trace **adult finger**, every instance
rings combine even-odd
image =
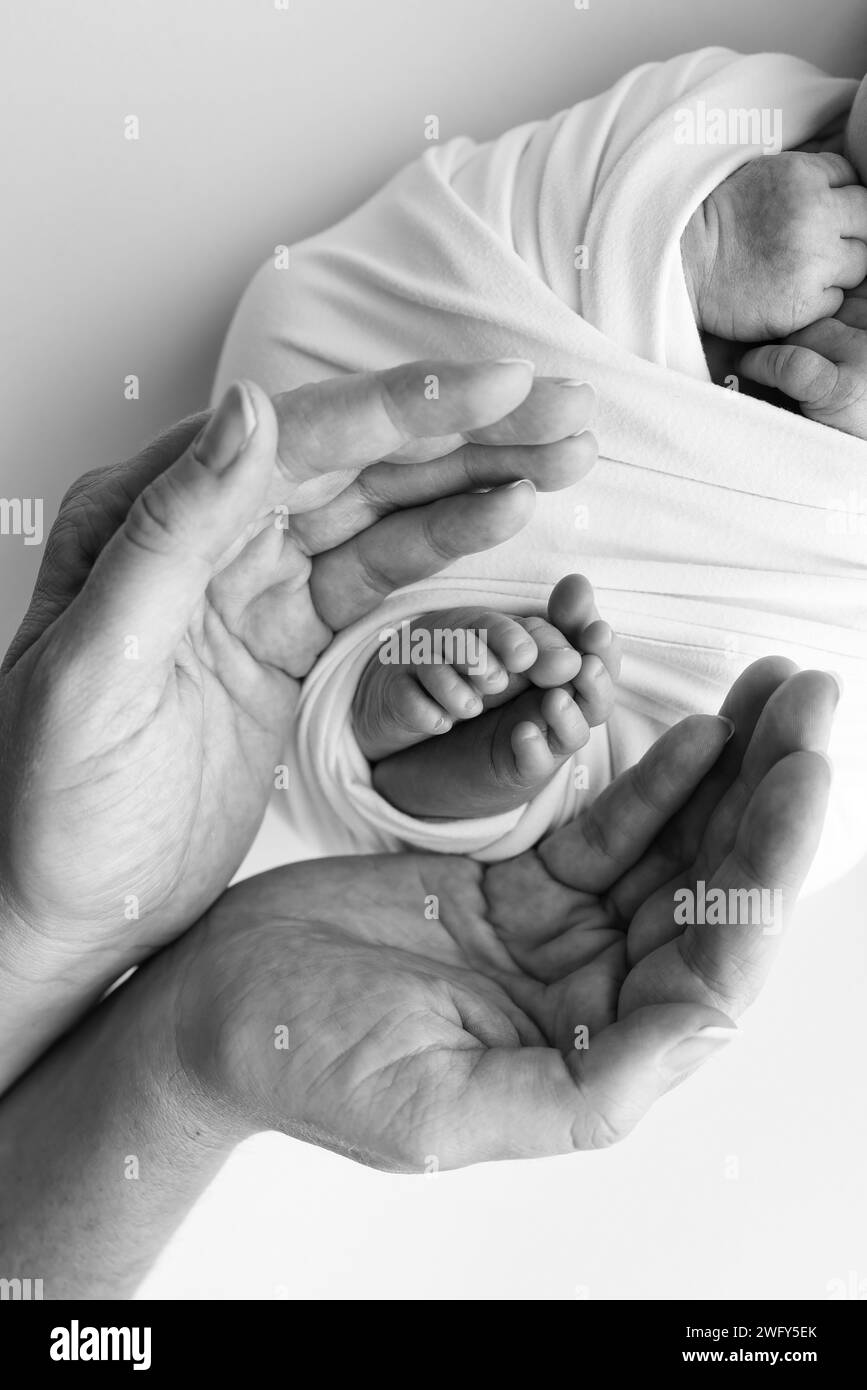
[[[732,848],[753,794],[775,765],[790,754],[805,752],[825,752],[828,747],[833,719],[840,697],[840,689],[833,675],[816,671],[795,672],[774,691],[762,709],[734,780],[711,814],[701,844],[695,867],[697,876],[709,877]]]
[[[743,759],[763,710],[772,696],[797,669],[794,663],[783,657],[766,657],[752,663],[737,679],[727,694],[720,709],[720,716],[730,721],[733,732],[721,755],[680,811],[671,818],[645,856],[612,889],[612,900],[624,922],[632,922],[636,911],[675,876],[682,874],[694,863],[710,818],[739,775]],[[644,920],[630,929],[630,951],[641,955],[660,942],[652,938],[648,944],[643,938],[649,918],[646,914]]]
[[[607,1147],[625,1137],[662,1094],[720,1050],[736,1032],[725,1013],[699,1005],[684,1003],[643,1009],[589,1037],[589,1047],[569,1050],[565,1057],[559,1050],[534,1047],[473,1049],[451,1055],[448,1092],[437,1107],[438,1120],[419,1137],[419,1168],[434,1155],[443,1168],[510,1158],[526,1159]]]
[[[550,875],[560,883],[590,892],[605,892],[636,863],[673,815],[684,805],[721,753],[732,731],[729,721],[712,716],[690,716],[666,732],[635,765],[615,780],[571,823],[542,841],[537,851]]]
[[[62,500],[57,519],[51,529],[28,610],[8,650],[1,671],[8,671],[67,607],[83,587],[99,554],[120,526],[138,494],[184,453],[209,419],[209,412],[201,412],[175,424],[132,459],[106,467],[92,470],[73,482]]]
[[[676,936],[642,959],[630,973],[621,993],[621,1013],[626,1014],[649,1003],[687,1000],[724,1009],[736,1017],[756,996],[772,963],[781,931],[789,919],[821,836],[831,779],[830,766],[823,754],[803,751],[789,754],[770,769],[751,798],[731,850],[701,890],[701,909],[696,886],[690,885],[671,902],[671,915],[681,928]]]
[[[530,392],[512,411],[486,426],[469,428],[461,432],[461,438],[480,445],[499,447],[539,445],[556,441],[585,430],[591,423],[596,407],[596,395],[589,383],[569,378],[535,377]],[[413,440],[387,457],[403,462],[422,460],[432,457],[431,440]],[[438,453],[445,452],[440,441],[435,441]],[[455,446],[461,442],[460,438],[454,441]]]
[[[535,491],[531,483],[521,482],[488,492],[464,494],[391,515],[341,545],[314,558],[310,583],[316,609],[331,628],[338,631],[378,605],[386,595],[398,588],[431,576],[462,556],[490,549],[520,531],[531,517],[535,504]]]
[[[472,490],[499,487],[527,478],[541,493],[567,489],[583,479],[597,461],[598,447],[594,436],[586,430],[579,434],[540,445],[499,445],[464,444],[443,457],[417,462],[408,468],[404,463],[384,462],[367,467],[329,503],[292,517],[292,529],[309,554],[336,546],[392,512]]]
[[[518,360],[461,363],[421,361],[378,372],[358,373],[303,386],[273,398],[278,424],[278,460],[290,493],[293,487],[337,470],[357,470],[399,451],[411,441],[431,441],[429,457],[434,457],[462,444],[464,432],[490,425],[512,412],[529,393],[533,383],[533,363]]]
[[[233,384],[204,428],[178,460],[158,474],[137,496],[123,523],[103,549],[81,593],[69,609],[64,639],[72,653],[78,651],[84,666],[104,680],[102,657],[117,662],[116,670],[136,670],[171,659],[214,572],[243,541],[261,512],[273,471],[277,424],[269,399],[253,382]],[[132,650],[136,657],[131,664],[122,659]]]
[[[771,658],[746,672],[724,707],[736,723],[735,737],[694,798],[674,820],[640,870],[617,886],[613,895],[619,911],[631,922],[628,941],[630,963],[636,962],[679,933],[668,907],[673,890],[683,884],[709,880],[732,850],[750,800],[762,780],[775,764],[790,754],[805,751],[824,752],[828,745],[833,717],[841,693],[835,679],[824,672],[794,672],[773,685],[791,664]]]
[[[529,394],[511,413],[484,427],[474,428],[467,432],[467,438],[474,443],[500,446],[550,443],[586,428],[592,420],[596,407],[596,395],[590,383],[570,378],[537,377]]]

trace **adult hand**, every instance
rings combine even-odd
[[[237,1122],[238,1134],[275,1127],[376,1166],[415,1170],[602,1146],[624,1136],[657,1098],[718,1049],[760,987],[819,838],[830,780],[824,749],[838,692],[832,678],[772,660],[755,663],[733,687],[720,718],[690,717],[663,736],[638,765],[617,780],[574,822],[515,860],[485,868],[464,858],[421,854],[348,859],[289,866],[236,885],[176,947],[178,1073],[187,1075],[200,1098]],[[773,922],[735,915],[724,925],[677,925],[675,892],[698,893],[768,891],[779,911]]]
[[[542,488],[563,488],[581,477],[596,456],[592,436],[574,437],[587,423],[593,393],[534,378],[530,363],[420,364],[303,387],[272,402],[251,383],[233,385],[213,417],[186,420],[129,463],[87,476],[69,492],[50,537],[34,600],[4,665],[0,690],[0,1017],[0,1085],[119,973],[193,922],[225,886],[254,839],[281,754],[297,683],[335,632],[378,603],[389,590],[429,575],[461,555],[499,543],[523,527],[535,506],[532,486],[502,487],[516,478],[534,478]],[[342,469],[334,497],[310,509],[310,486]]]

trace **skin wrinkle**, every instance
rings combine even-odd
[[[457,558],[459,558],[460,552],[449,545],[449,533],[447,528],[438,527],[442,532],[442,537],[438,531],[436,514],[427,513],[422,516],[422,537],[437,558],[450,563]]]
[[[352,490],[359,496],[363,510],[363,520],[379,520],[391,513],[392,505],[387,496],[378,492],[369,475],[371,470],[363,470],[357,477],[352,485]]]
[[[681,934],[675,938],[676,949],[683,964],[692,976],[696,977],[703,988],[709,991],[713,1000],[726,1014],[735,1009],[738,1013],[744,1006],[744,992],[736,987],[728,988],[722,980],[713,973],[703,961],[704,949],[699,938],[694,934],[688,936]],[[730,955],[727,959],[727,969],[735,975],[738,982],[748,983],[750,975],[740,964],[734,963]],[[747,1003],[751,1001],[757,991],[754,986],[747,991]]]
[[[515,960],[509,947],[501,937],[495,917],[481,916],[477,908],[471,912],[466,912],[463,902],[454,897],[450,905],[454,911],[450,914],[458,923],[457,932],[450,924],[445,927],[468,963],[462,968],[466,974],[481,973],[490,978],[489,971],[495,971],[494,995],[499,989],[514,1003],[510,987],[521,980],[525,972]]]
[[[396,682],[388,682],[383,686],[378,684],[376,697],[381,707],[381,713],[378,717],[379,721],[385,720],[401,731],[410,734],[414,732],[420,719],[421,710],[434,704],[419,688]],[[375,721],[371,728],[376,727]],[[375,711],[371,710],[371,717]]]
[[[422,1088],[411,1085],[407,1093],[389,1113],[389,1123],[400,1130],[399,1119],[405,1113],[409,1118],[405,1128],[415,1151],[410,1154],[404,1149],[403,1161],[411,1172],[419,1172],[417,1152],[425,1150],[436,1156],[437,1150],[443,1147],[438,1126],[443,1122],[437,1119],[431,1120],[424,1102],[438,1094],[438,1088],[426,1086],[422,1095]],[[486,1045],[475,1038],[459,1050],[463,1064],[469,1063],[469,1071],[462,1081],[461,1092],[466,1093],[468,1080],[478,1063],[489,1050]],[[432,1054],[443,1053],[443,1060],[451,1060],[452,1050],[439,1046],[430,1050]],[[396,1060],[391,1066],[399,1075],[407,1058]],[[413,1117],[420,1111],[423,1117],[423,1124],[419,1124]],[[470,1040],[471,1035],[461,1026],[462,1035]],[[454,1069],[449,1066],[450,1075]]]
[[[393,581],[389,577],[387,570],[380,568],[371,555],[368,546],[360,543],[353,550],[361,565],[363,573],[363,578],[371,592],[378,595],[380,599],[388,595],[394,587]]]
[[[291,398],[291,439],[284,438],[288,431],[281,427],[278,431],[276,459],[286,482],[295,483],[300,479],[306,481],[320,476],[319,472],[308,466],[299,471],[298,460],[310,456],[317,458],[322,454],[321,435],[316,423],[320,413],[317,407],[317,393],[314,385],[303,385],[286,394]]]
[[[236,633],[230,630],[219,607],[207,595],[203,610],[201,639],[205,650],[198,653],[199,659],[235,707],[234,713],[237,722],[239,705],[243,710],[244,715],[259,726],[261,731],[267,733],[271,731],[257,711],[238,689],[230,692],[225,674],[218,668],[218,664],[206,659],[206,654],[215,641],[212,632],[204,630],[216,624],[218,628],[218,635],[229,647],[240,650],[255,669],[266,668],[282,683],[289,686],[297,678],[275,661],[268,660],[256,654],[252,649],[246,623],[242,621]],[[247,619],[255,601],[251,599],[242,610],[242,618]],[[324,650],[333,638],[333,632],[326,628],[328,636],[319,650]],[[176,659],[176,668],[190,675]]]
[[[624,1133],[614,1126],[592,1098],[579,1069],[575,1068],[570,1075],[576,1090],[576,1108],[578,1113],[570,1129],[570,1136],[573,1153],[587,1150],[598,1151],[612,1147],[622,1139]]]
[[[158,476],[153,485],[140,493],[131,506],[126,518],[124,532],[128,543],[146,554],[164,557],[172,553],[176,543],[176,537],[171,528],[171,519],[180,499],[184,496],[183,490],[167,471]],[[212,562],[209,557],[195,555],[202,568],[203,584],[206,576],[210,577]]]
[[[527,964],[519,963],[515,954],[516,947],[520,946],[520,939],[516,936],[514,945],[510,944],[509,937],[513,934],[499,925],[497,910],[487,891],[487,874],[483,874],[479,885],[484,902],[484,920],[489,921],[493,924],[499,942],[506,952],[512,964],[516,977],[527,976],[535,983],[544,987],[547,982],[539,975],[535,974]],[[550,937],[539,943],[543,945],[562,934],[562,927],[555,927]],[[531,853],[537,858],[535,846]]]

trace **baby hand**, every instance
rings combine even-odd
[[[843,302],[843,289],[858,287],[867,274],[867,190],[858,184],[855,170],[840,154],[789,152],[753,159],[718,186],[694,214],[681,239],[684,270],[697,322],[701,330],[730,341],[755,341],[786,336],[820,319],[835,315]]]
[[[398,808],[416,817],[472,818],[513,809],[529,800],[588,739],[590,727],[608,719],[613,705],[613,682],[619,671],[619,644],[607,624],[600,621],[589,582],[574,574],[561,580],[551,593],[547,620],[465,608],[430,613],[412,621],[406,639],[416,657],[399,663],[382,660],[383,648],[372,658],[361,678],[353,706],[354,727],[361,750],[375,764],[374,787]],[[456,650],[449,660],[442,660],[446,638]],[[441,658],[432,660],[425,633]]]
[[[867,286],[863,285],[846,296],[836,317],[823,319],[788,337],[785,343],[754,348],[744,355],[739,368],[742,374],[764,385],[777,388],[799,403],[804,416],[867,440]]]

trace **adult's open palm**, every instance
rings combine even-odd
[[[784,914],[790,911],[814,852],[824,814],[830,772],[822,753],[838,694],[832,679],[771,660],[753,665],[732,690],[723,710],[736,728],[715,717],[692,717],[665,734],[636,767],[612,784],[583,815],[524,856],[487,868],[460,857],[419,854],[364,857],[289,866],[238,884],[180,946],[194,953],[179,1006],[182,1062],[208,1094],[222,1093],[250,1129],[277,1127],[374,1165],[411,1169],[558,1153],[610,1143],[628,1132],[656,1099],[721,1045],[720,1033],[759,991],[778,939],[760,923],[682,927],[675,924],[674,891],[705,881],[708,888],[780,890]]]

